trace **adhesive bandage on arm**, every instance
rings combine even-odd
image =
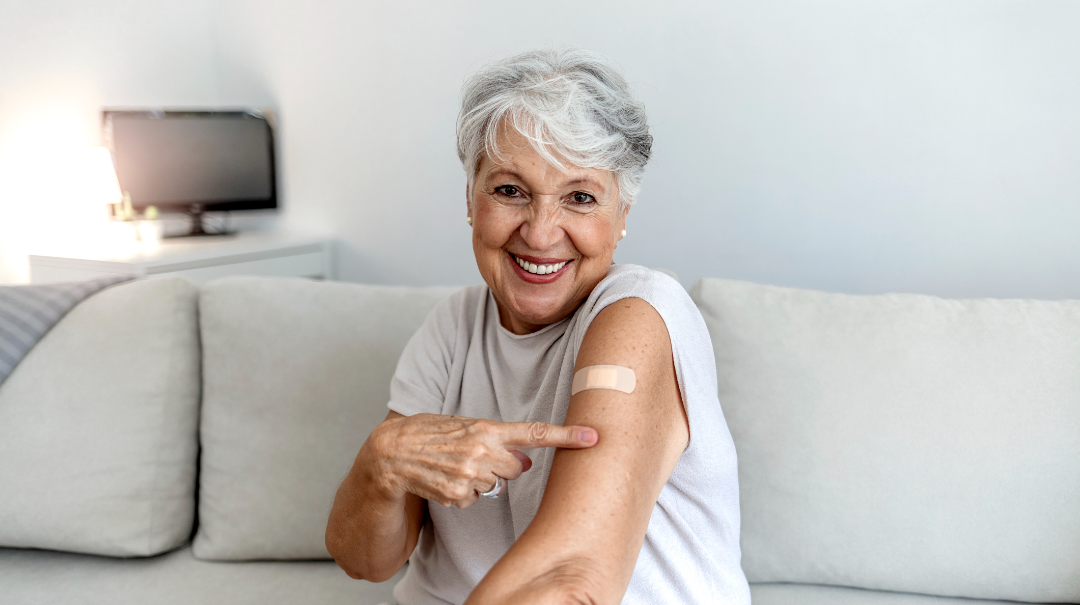
[[[572,381],[571,396],[575,395],[582,390],[595,389],[609,389],[616,390],[626,393],[632,393],[636,385],[636,375],[631,369],[619,366],[609,365],[597,365],[583,368],[576,372]]]

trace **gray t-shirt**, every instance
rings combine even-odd
[[[531,334],[517,336],[501,326],[495,301],[487,286],[466,287],[438,305],[405,348],[392,381],[389,408],[406,416],[419,413],[450,414],[509,422],[544,422],[562,425],[566,415],[577,352],[591,322],[603,308],[621,299],[635,297],[645,300],[659,312],[668,329],[679,386],[690,425],[690,442],[657,499],[623,604],[654,604],[689,603],[749,605],[751,596],[740,565],[738,484],[735,449],[717,398],[716,370],[711,342],[703,318],[681,285],[665,274],[634,265],[614,265],[574,315]],[[555,453],[550,447],[524,451],[534,462],[533,468],[508,484],[505,494],[496,500],[484,499],[463,510],[432,503],[406,575],[393,592],[399,605],[460,604],[528,526],[538,509]]]

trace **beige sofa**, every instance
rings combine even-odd
[[[198,288],[180,279],[145,280],[105,290],[79,305],[34,348],[0,389],[0,603],[379,603],[390,600],[391,585],[353,581],[328,560],[322,534],[332,495],[368,432],[384,415],[389,383],[399,352],[431,307],[453,289],[389,287],[262,278],[228,278]],[[692,291],[714,338],[720,398],[740,456],[744,565],[757,604],[915,604],[1001,601],[1080,602],[1080,302],[952,301],[913,295],[847,296],[721,280],[702,280]]]

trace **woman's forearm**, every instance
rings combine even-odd
[[[402,568],[417,544],[428,501],[465,509],[477,501],[479,492],[488,490],[498,477],[509,480],[515,479],[532,465],[530,459],[518,450],[538,447],[587,448],[596,443],[596,431],[586,426],[560,426],[541,423],[508,423],[454,416],[423,414],[406,417],[391,411],[386,420],[375,429],[361,448],[350,472],[339,488],[328,520],[326,543],[328,551],[351,577],[383,582]]]
[[[395,488],[379,472],[377,454],[370,443],[366,443],[359,453],[352,469],[339,488],[329,517],[326,535],[326,548],[345,572],[354,578],[378,582],[388,580],[404,565],[415,546],[423,519],[423,499]]]
[[[587,557],[572,557],[547,561],[526,566],[500,561],[500,565],[510,568],[500,570],[487,578],[473,591],[464,605],[598,605],[609,602],[618,603],[621,599],[621,591],[605,590],[604,583],[596,581],[603,574]]]

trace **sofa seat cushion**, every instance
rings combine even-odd
[[[24,605],[48,603],[77,603],[85,605],[148,604],[163,605],[258,605],[316,603],[322,604],[375,605],[392,601],[392,589],[402,574],[386,582],[378,584],[350,579],[334,562],[320,561],[282,562],[209,562],[195,559],[189,547],[151,558],[123,559],[34,550],[0,549],[0,600],[6,605]]]
[[[1080,301],[951,300],[915,295],[852,296],[705,278],[692,291],[711,333],[718,370],[719,397],[737,449],[742,520],[743,567],[750,581],[819,584],[934,595],[1036,602],[1080,602]]]
[[[437,302],[452,292],[453,288],[413,288],[318,282],[298,279],[239,277],[214,281],[202,287],[200,307],[204,363],[199,508],[199,527],[193,546],[196,557],[221,560],[329,558],[324,542],[326,523],[336,490],[370,431],[388,415],[389,383],[403,348]]]
[[[828,586],[801,584],[786,584],[767,583],[750,585],[753,605],[1007,605],[1016,601],[992,601],[956,598]]]
[[[178,278],[161,278],[120,285],[95,294],[73,308],[31,350],[0,387],[0,546],[50,549],[117,556],[147,556],[171,550],[190,539],[194,523],[200,381],[196,286]]]

